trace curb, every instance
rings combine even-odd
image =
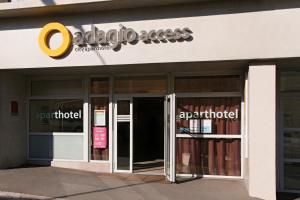
[[[21,193],[9,192],[4,191],[0,191],[0,200],[66,200],[64,199],[52,197],[41,196],[28,194]]]

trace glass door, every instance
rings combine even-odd
[[[176,177],[175,170],[175,134],[174,130],[175,126],[175,116],[174,112],[175,104],[174,99],[175,101],[175,96],[174,94],[172,95],[166,95],[165,102],[165,140],[164,138],[165,143],[164,147],[165,159],[164,164],[165,162],[165,168],[164,166],[165,171],[166,179],[171,182],[175,182],[175,175]]]
[[[114,137],[114,172],[125,172],[132,173],[132,161],[133,163],[132,154],[133,152],[132,148],[133,144],[132,143],[133,139],[132,128],[132,98],[117,98],[114,104],[115,106],[115,115]]]

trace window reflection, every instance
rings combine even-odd
[[[74,99],[66,99],[54,100],[30,100],[30,132],[83,132],[83,101]]]
[[[285,92],[299,92],[300,90],[300,72],[282,72],[281,76],[280,77],[280,91]]]
[[[284,134],[284,156],[285,158],[294,159],[300,159],[300,132],[289,132]]]
[[[289,163],[285,163],[284,168],[284,180],[285,186],[284,184],[285,189],[294,190],[299,190],[300,188],[300,163],[295,163],[291,162]]]
[[[284,115],[283,114],[284,122],[284,128],[300,128],[300,101],[297,99],[288,99],[283,101]]]
[[[240,110],[241,98],[237,97],[211,97],[207,98],[199,97],[191,97],[187,98],[176,98],[176,134],[191,134],[198,133],[207,134],[205,133],[214,134],[223,134],[240,135],[241,133],[240,128],[241,120],[240,122],[241,117]],[[210,124],[206,123],[205,118],[211,120]],[[209,126],[210,131],[206,132],[205,126]]]
[[[177,138],[177,142],[176,147],[177,151],[176,156],[176,173],[188,174],[211,175],[241,176],[241,162],[240,147],[241,143],[240,139],[199,139]]]

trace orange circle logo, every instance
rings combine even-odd
[[[49,23],[43,27],[40,33],[39,38],[39,45],[43,52],[49,56],[52,57],[59,57],[63,55],[70,49],[71,42],[71,36],[69,31],[63,24],[56,22],[52,22],[54,23]],[[50,34],[57,31],[60,32],[62,34],[63,40],[63,41],[59,48],[55,49],[50,49],[49,45],[48,43]]]

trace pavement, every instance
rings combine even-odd
[[[141,200],[158,200],[191,200],[195,199],[208,200],[253,200],[256,198],[249,198],[243,180],[232,180],[200,179],[173,184],[166,183],[164,176],[135,175],[131,174],[108,174],[88,172],[75,170],[51,167],[27,167],[24,168],[0,170],[0,196],[0,200],[9,199],[32,200],[43,199],[52,200],[56,199],[87,200]]]

